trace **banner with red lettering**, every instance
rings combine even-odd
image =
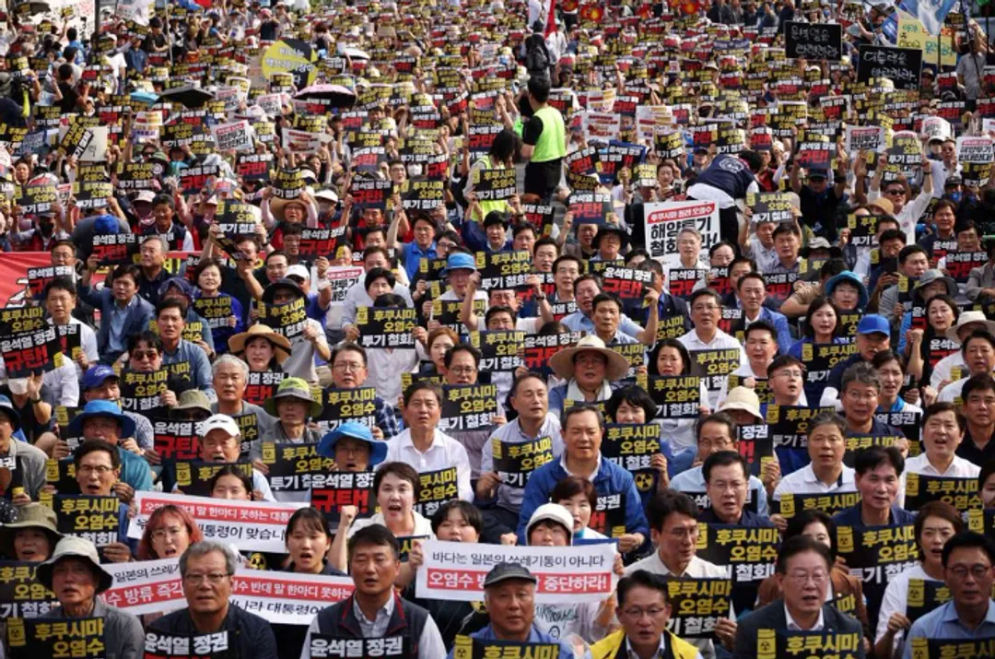
[[[140,539],[150,516],[159,507],[169,504],[174,504],[185,510],[194,518],[206,539],[224,542],[240,550],[281,553],[285,551],[285,529],[291,515],[299,508],[308,506],[307,502],[273,502],[229,500],[174,494],[141,491],[136,493],[133,504],[136,514],[129,525],[128,538]]]
[[[613,570],[616,553],[615,543],[604,543],[565,547],[542,547],[453,543],[427,539],[422,544],[424,563],[417,573],[416,596],[420,598],[465,601],[479,601],[483,599],[483,585],[485,577],[493,566],[503,562],[515,563],[528,568],[538,581],[535,596],[536,603],[572,603],[605,600],[614,590],[617,578]]]
[[[268,571],[240,568],[233,580],[232,594],[230,600],[243,609],[260,616],[273,624],[309,625],[319,611],[348,597],[354,589],[352,577]]]

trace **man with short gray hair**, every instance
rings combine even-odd
[[[248,443],[249,454],[254,458],[260,457],[260,441],[271,438],[276,420],[260,406],[244,400],[249,374],[249,367],[244,361],[230,354],[224,354],[217,358],[212,367],[212,384],[218,400],[210,405],[212,413],[229,415],[239,426],[244,447]]]
[[[275,639],[269,622],[234,605],[229,601],[232,591],[232,582],[237,564],[237,557],[229,547],[217,541],[202,541],[190,545],[179,559],[182,587],[188,606],[152,622],[148,628],[150,633],[187,636],[222,633],[227,633],[228,649],[234,649],[241,659],[269,659],[278,656]]]

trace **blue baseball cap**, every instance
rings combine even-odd
[[[117,403],[106,400],[94,400],[87,403],[82,412],[73,419],[69,425],[70,436],[83,436],[83,425],[87,419],[102,416],[114,418],[120,424],[122,432],[120,437],[125,438],[134,436],[136,425],[133,419],[124,414]]]
[[[316,452],[323,457],[334,458],[334,447],[339,440],[345,437],[353,438],[367,443],[370,448],[370,456],[369,467],[382,463],[387,453],[387,443],[374,438],[369,428],[364,424],[354,421],[346,421],[322,437],[317,447]]]
[[[120,232],[120,227],[118,217],[108,214],[103,214],[96,217],[94,224],[94,232],[101,235],[116,234]]]
[[[857,328],[857,333],[865,335],[869,334],[878,333],[884,334],[890,336],[891,332],[891,328],[887,319],[880,315],[874,314],[870,314],[863,317],[859,322]]]
[[[451,253],[447,258],[446,266],[442,273],[443,275],[448,274],[451,270],[460,269],[467,269],[473,271],[477,271],[475,256],[462,252]]]
[[[101,386],[107,378],[118,378],[118,375],[111,366],[105,365],[96,365],[87,369],[83,377],[83,390],[89,390]]]

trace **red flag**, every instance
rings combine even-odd
[[[546,21],[546,25],[544,35],[547,37],[556,31],[555,17],[556,11],[556,0],[550,0],[550,5]]]

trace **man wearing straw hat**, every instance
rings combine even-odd
[[[54,593],[60,604],[41,617],[47,620],[62,620],[78,618],[99,617],[104,619],[104,656],[126,659],[142,657],[144,652],[144,633],[140,622],[134,615],[106,604],[96,596],[109,589],[113,582],[113,577],[100,566],[96,546],[89,540],[73,536],[65,536],[59,541],[51,558],[39,566],[36,573],[39,582]]]

